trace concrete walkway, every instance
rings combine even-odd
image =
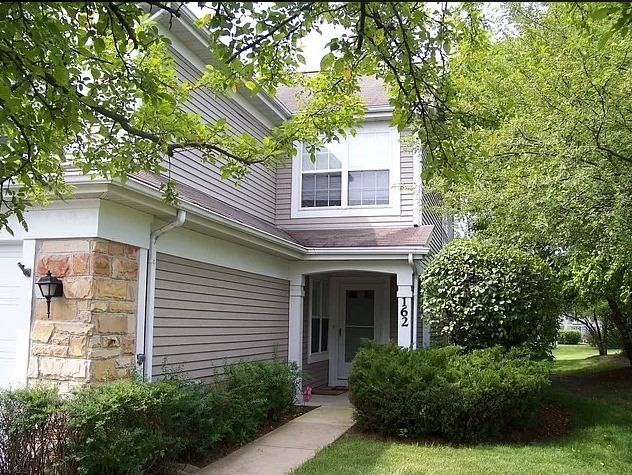
[[[308,405],[321,405],[315,409],[270,432],[223,458],[203,468],[190,473],[209,475],[283,475],[296,468],[314,456],[319,450],[333,442],[353,425],[352,415],[353,411],[346,393],[339,396],[314,396]]]

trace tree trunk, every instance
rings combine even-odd
[[[593,314],[594,324],[597,338],[595,340],[595,335],[593,338],[597,345],[600,356],[604,356],[608,353],[607,330],[607,324],[603,324],[603,329],[599,322],[599,318],[594,311]]]
[[[577,321],[585,326],[591,336],[593,341],[599,352],[600,357],[608,354],[607,333],[607,324],[602,325],[599,320],[599,317],[594,310],[591,318],[590,316],[580,316],[576,314],[570,317],[574,320]]]
[[[623,312],[617,301],[613,298],[607,297],[607,301],[612,313],[613,322],[621,334],[622,343],[624,352],[628,359],[631,366],[632,366],[632,332],[626,316]]]

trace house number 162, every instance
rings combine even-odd
[[[409,321],[408,317],[409,313],[408,308],[406,304],[406,300],[404,297],[402,305],[399,312],[402,319],[401,327],[408,327],[409,325]]]

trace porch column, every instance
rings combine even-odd
[[[397,311],[398,313],[397,322],[398,346],[406,348],[411,348],[413,344],[413,321],[416,316],[415,314],[413,292],[413,273],[409,266],[407,269],[403,269],[397,273]]]
[[[303,303],[305,292],[305,276],[301,274],[291,276],[290,283],[289,314],[289,329],[288,352],[288,361],[297,363],[299,370],[302,366],[303,316]]]

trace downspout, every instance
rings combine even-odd
[[[414,262],[413,255],[412,253],[408,253],[408,262],[413,272],[413,300],[412,307],[413,311],[412,326],[412,348],[417,349],[418,328],[418,320],[419,316],[418,311],[419,299],[418,301],[419,287],[419,277],[417,272],[417,268]]]
[[[142,363],[143,367],[143,374],[146,379],[151,380],[152,372],[151,362],[153,351],[154,306],[156,283],[156,244],[159,237],[174,229],[182,226],[186,219],[186,211],[179,209],[177,212],[177,220],[153,231],[150,235],[150,240],[148,253],[147,274],[146,304],[145,309],[144,350],[143,359]]]

